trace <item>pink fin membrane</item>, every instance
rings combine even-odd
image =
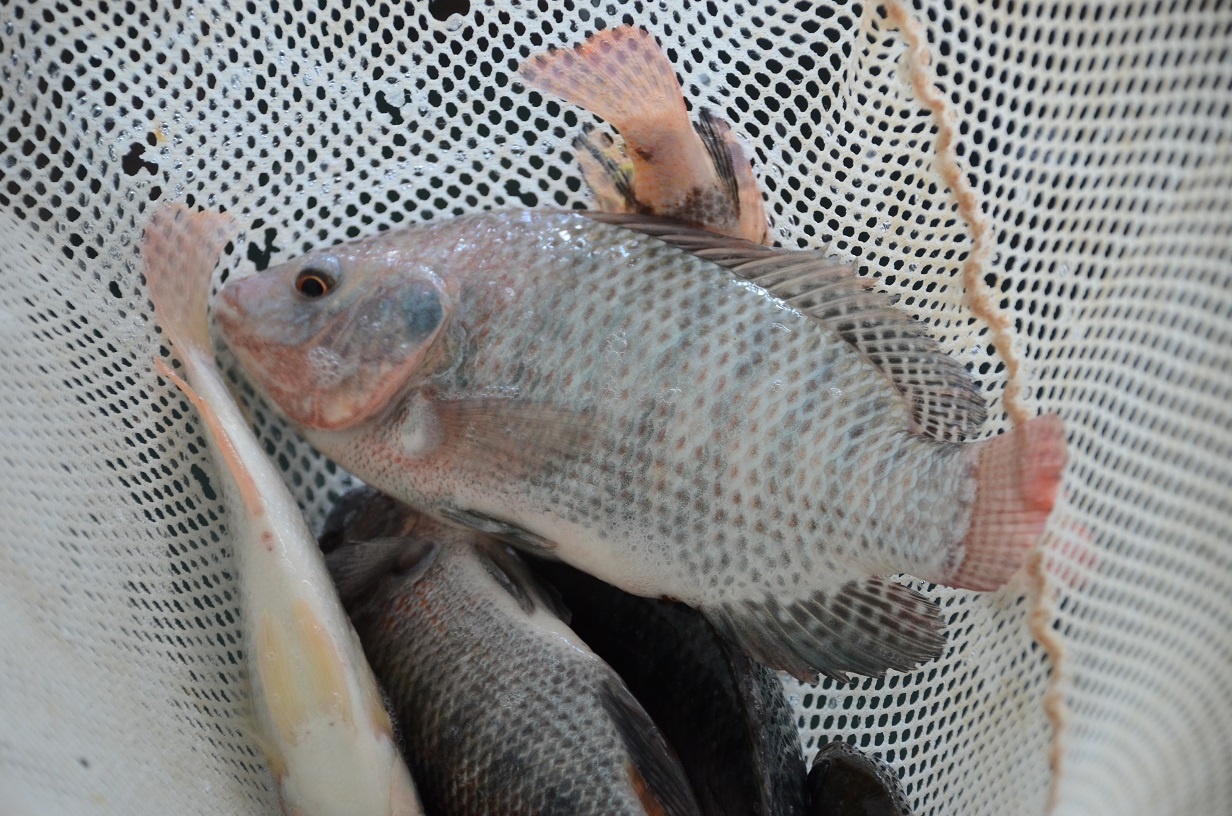
[[[1066,460],[1066,442],[1063,422],[1055,413],[1032,419],[1011,432],[982,443],[976,470],[977,495],[964,545],[964,557],[956,573],[944,583],[952,587],[989,592],[1004,586],[1022,565],[1043,531],[1057,497]]]

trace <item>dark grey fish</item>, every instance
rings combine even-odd
[[[706,816],[798,816],[804,813],[805,768],[792,709],[774,672],[747,657],[718,635],[701,614],[682,604],[631,595],[563,564],[535,560],[531,568],[554,587],[571,613],[570,627],[619,674],[676,751]]]
[[[810,816],[911,816],[911,808],[895,773],[885,764],[844,742],[830,742],[823,746],[815,757],[807,781]]]
[[[602,662],[562,620],[554,603],[508,547],[486,536],[413,515],[409,525],[378,503],[378,515],[390,525],[368,524],[370,535],[411,530],[404,538],[381,537],[361,542],[343,525],[340,545],[326,558],[372,667],[391,699],[403,732],[405,754],[428,811],[439,816],[637,814],[701,814],[683,772],[659,731],[612,669]]]

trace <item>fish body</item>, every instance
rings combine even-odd
[[[670,62],[648,31],[625,26],[598,32],[574,49],[550,51],[530,57],[519,68],[519,77],[529,86],[571,102],[612,124],[622,137],[620,143],[590,128],[573,142],[584,175],[595,196],[598,209],[607,212],[657,215],[759,243],[769,243],[770,237],[762,199],[749,160],[726,122],[702,108],[696,126],[690,121],[683,95]]]
[[[829,742],[819,749],[808,775],[809,816],[911,816],[911,809],[898,778],[890,768],[874,758],[866,755],[847,742]]]
[[[406,536],[361,542],[349,531],[327,558],[360,636],[402,723],[407,755],[430,812],[445,816],[652,814],[697,814],[697,806],[678,763],[659,732],[614,672],[579,639],[558,615],[553,602],[507,546],[477,533],[421,518],[395,531]]]
[[[530,567],[557,592],[570,613],[570,627],[619,674],[676,751],[705,816],[799,816],[804,813],[805,770],[794,714],[776,674],[752,660],[719,636],[700,613],[684,605],[629,594],[558,562],[536,560]]]
[[[783,252],[661,221],[533,211],[488,213],[385,233],[313,253],[222,288],[216,314],[222,334],[254,381],[325,453],[367,482],[438,518],[463,523],[566,562],[633,594],[677,599],[702,611],[716,628],[762,662],[805,678],[908,669],[939,654],[944,643],[939,612],[922,595],[882,576],[903,572],[954,586],[990,590],[1008,581],[1038,537],[1052,506],[1064,461],[1064,435],[1057,417],[1042,417],[991,441],[961,444],[983,418],[983,403],[962,367],[941,353],[919,328],[851,274],[812,253]]]
[[[397,750],[390,720],[354,632],[338,600],[315,541],[276,468],[262,450],[213,363],[205,320],[210,276],[225,245],[239,230],[229,218],[216,213],[191,213],[180,205],[159,209],[146,230],[143,250],[150,293],[159,322],[174,344],[191,387],[160,360],[155,363],[161,373],[176,383],[196,407],[208,430],[209,445],[220,470],[229,512],[228,525],[238,566],[244,640],[257,734],[277,783],[282,809],[289,816],[419,816],[422,812],[410,776]]]

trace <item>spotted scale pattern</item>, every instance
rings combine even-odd
[[[402,728],[406,757],[429,811],[442,816],[503,816],[511,814],[554,816],[637,816],[648,813],[681,816],[699,813],[682,771],[656,729],[609,666],[596,657],[553,612],[535,583],[503,546],[479,535],[420,519],[407,539],[373,541],[375,546],[404,547],[401,563],[390,569],[397,556],[365,563],[364,544],[345,543],[330,554],[331,571],[349,576],[339,587],[371,664],[390,697]],[[355,567],[368,570],[370,581],[356,582]],[[637,741],[654,747],[655,753],[638,753]]]
[[[456,305],[419,381],[384,419],[345,433],[311,432],[317,446],[366,480],[436,515],[458,519],[458,510],[494,518],[552,544],[557,556],[631,592],[677,598],[701,608],[774,599],[785,605],[837,595],[851,582],[882,574],[945,575],[956,563],[974,492],[970,457],[963,447],[913,435],[909,408],[887,379],[841,337],[723,268],[640,234],[567,213],[491,213],[376,239],[431,267],[456,290]],[[440,429],[439,406],[496,395],[506,401],[510,434],[528,410],[568,410],[595,430],[587,444],[570,453],[554,442],[551,422],[525,428],[512,462],[498,462]]]

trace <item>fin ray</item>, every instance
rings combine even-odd
[[[757,660],[806,681],[815,681],[818,673],[846,682],[847,671],[880,678],[888,669],[907,671],[940,655],[945,645],[944,627],[938,608],[920,593],[882,576],[850,582],[829,596],[823,593],[784,604],[771,597],[757,603],[727,604],[702,609],[715,628]]]
[[[518,75],[528,86],[553,95],[589,111],[623,132],[632,120],[669,116],[688,122],[682,93],[673,68],[650,34],[642,30],[626,26],[599,32],[575,48],[568,50],[558,49],[531,57],[519,66]]]
[[[432,400],[432,405],[444,435],[456,453],[471,464],[482,463],[505,479],[511,474],[527,474],[585,455],[599,434],[599,428],[593,411],[579,410],[503,397],[443,397]]]
[[[662,813],[666,816],[696,816],[700,811],[681,765],[657,727],[624,685],[614,676],[605,682],[602,691],[602,701],[605,709],[619,732],[633,763],[630,776],[634,787],[644,799],[648,813]],[[645,789],[640,789],[640,782],[645,782]]]

